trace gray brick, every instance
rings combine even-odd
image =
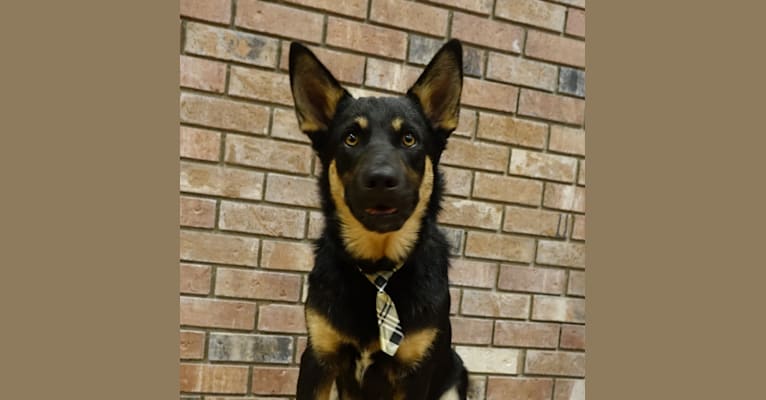
[[[450,245],[450,255],[460,255],[462,246],[463,230],[454,228],[440,227],[447,239]]]
[[[559,78],[559,92],[574,95],[580,97],[585,97],[585,72],[582,70],[565,67],[561,67]]]
[[[409,46],[408,61],[412,63],[426,65],[441,46],[442,42],[441,40],[429,38],[422,36],[411,34],[409,41]]]
[[[484,62],[484,51],[480,50],[481,49],[463,45],[463,71],[465,75],[480,77],[483,68]]]
[[[292,360],[294,346],[292,337],[287,336],[265,335],[232,334],[226,333],[211,333],[209,340],[208,351],[210,361],[241,361],[265,363],[274,363],[289,364]]]

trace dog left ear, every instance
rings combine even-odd
[[[458,126],[459,114],[459,107],[463,76],[462,67],[462,47],[460,41],[456,39],[451,39],[435,55],[413,86],[406,93],[417,100],[434,130],[441,131],[448,135]]]

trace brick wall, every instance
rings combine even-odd
[[[461,38],[465,46],[465,76],[460,123],[442,159],[448,183],[441,221],[453,243],[452,296],[454,343],[471,371],[471,399],[584,399],[585,333],[585,227],[584,70],[585,0],[345,0],[180,0],[181,171],[180,184],[181,247],[180,251],[181,393],[182,399],[293,398],[300,354],[306,343],[302,303],[306,293],[306,274],[312,264],[311,243],[323,225],[314,184],[318,165],[304,136],[297,129],[287,75],[287,47],[292,38],[308,43],[354,95],[382,95],[405,91],[446,37]]]

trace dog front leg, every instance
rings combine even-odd
[[[333,385],[335,378],[335,374],[330,370],[321,364],[319,360],[317,359],[313,350],[309,344],[302,355],[297,386],[297,396],[296,400],[330,400],[335,398],[332,394]]]

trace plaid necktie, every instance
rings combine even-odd
[[[392,299],[384,290],[390,278],[402,265],[397,265],[393,271],[385,271],[369,274],[364,274],[368,279],[378,290],[376,300],[377,319],[379,328],[380,340],[380,344],[382,351],[391,356],[395,354],[404,335],[400,323],[397,311]]]

